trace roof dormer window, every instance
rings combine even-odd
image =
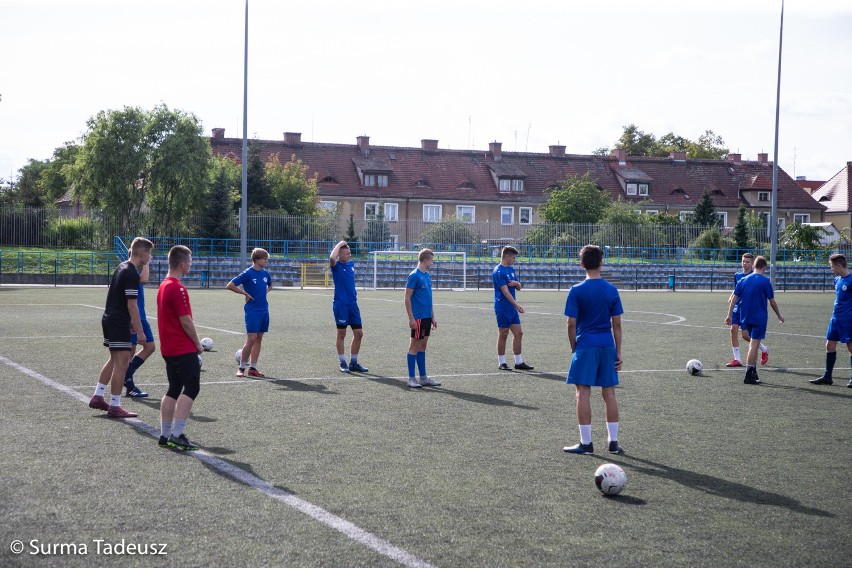
[[[364,174],[364,180],[363,185],[366,187],[387,187],[388,183],[388,176],[383,174]]]
[[[524,180],[522,179],[501,178],[499,181],[499,190],[502,192],[522,192],[524,188]]]

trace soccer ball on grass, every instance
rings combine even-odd
[[[238,349],[235,354],[235,359],[238,365],[242,363],[242,359],[241,361],[242,355],[242,349]]]
[[[625,488],[627,480],[626,474],[622,468],[612,463],[608,463],[600,466],[595,472],[595,483],[598,489],[605,495],[611,496],[619,494]]]
[[[700,360],[696,359],[692,359],[687,362],[686,367],[687,372],[691,375],[699,375],[703,369],[703,365]]]
[[[213,348],[214,344],[212,339],[208,337],[204,337],[200,342],[205,352],[206,351],[211,351]]]

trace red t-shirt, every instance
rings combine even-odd
[[[182,326],[179,317],[187,315],[192,316],[192,312],[189,299],[188,292],[183,284],[177,279],[173,277],[166,277],[160,285],[157,296],[157,322],[162,356],[178,356],[197,352],[194,342],[188,337]]]

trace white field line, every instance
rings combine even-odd
[[[394,545],[387,541],[322,508],[300,498],[287,491],[277,488],[260,478],[203,450],[183,454],[194,458],[244,484],[272,498],[305,514],[351,539],[407,567],[420,568],[432,568],[431,564]],[[88,403],[89,398],[71,388],[59,383],[4,357],[0,356],[0,362],[22,373],[83,403]],[[147,434],[153,438],[158,438],[160,433],[158,429],[136,418],[122,420],[138,430]]]

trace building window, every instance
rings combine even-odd
[[[532,216],[532,207],[519,207],[519,224],[523,225],[527,225],[531,224]]]
[[[456,216],[463,221],[467,223],[471,223],[475,222],[475,207],[473,206],[458,205],[456,209]]]
[[[378,215],[379,207],[379,203],[370,202],[366,202],[364,208],[364,219],[375,219]]]
[[[440,221],[442,214],[442,205],[434,205],[428,204],[423,206],[423,220],[426,222],[436,222]]]
[[[693,221],[694,213],[691,211],[680,211],[679,214],[679,220],[682,222],[690,223]]]
[[[364,180],[363,185],[366,187],[371,187],[376,185],[376,176],[372,174],[365,174],[364,176]]]
[[[389,240],[391,248],[391,250],[399,250],[399,236],[397,235],[390,235]]]
[[[512,225],[514,222],[514,207],[501,207],[501,225]]]
[[[502,192],[507,192],[511,190],[511,180],[507,179],[500,179],[499,182],[499,190]]]
[[[794,214],[793,217],[793,222],[802,224],[811,222],[810,221],[810,214]]]
[[[337,202],[333,201],[319,201],[319,209],[326,211],[331,212],[335,211],[337,206]]]
[[[520,179],[515,179],[513,180],[512,181],[512,191],[516,192],[520,192],[523,191],[524,187],[524,180]]]
[[[719,220],[719,226],[724,228],[728,226],[727,223],[727,212],[716,212],[715,214],[716,216]]]
[[[770,201],[770,192],[758,192],[758,201],[761,202],[766,202]]]
[[[388,176],[386,175],[378,175],[376,176],[377,180],[377,186],[380,187],[387,187],[388,185]]]
[[[398,203],[384,203],[384,216],[386,221],[394,222],[398,221]]]
[[[637,193],[637,188],[638,184],[634,183],[627,183],[626,186],[626,194],[629,195],[636,195]]]
[[[649,185],[645,183],[638,185],[638,194],[641,196],[648,196],[649,192]]]
[[[649,210],[651,209],[645,211],[645,213],[649,215],[655,215],[659,213],[659,211],[657,210]]]
[[[388,175],[364,174],[364,180],[363,185],[366,187],[387,187],[388,183]]]

